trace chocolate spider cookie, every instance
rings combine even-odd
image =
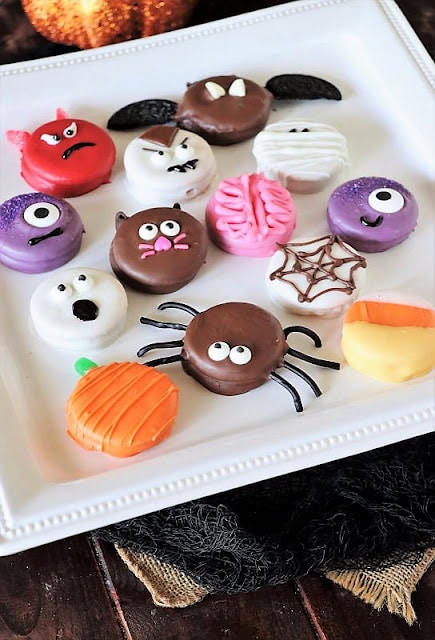
[[[146,317],[139,318],[142,324],[185,331],[185,339],[148,344],[137,351],[138,358],[157,348],[182,348],[179,354],[161,357],[147,362],[147,366],[156,366],[180,361],[184,370],[206,388],[215,393],[228,396],[242,394],[261,386],[269,379],[277,382],[292,395],[296,412],[303,412],[302,398],[295,386],[278,373],[278,369],[285,368],[303,380],[317,397],[322,393],[316,382],[304,371],[284,358],[287,354],[304,361],[326,368],[339,369],[339,363],[316,358],[292,348],[286,343],[289,333],[300,333],[310,338],[318,349],[322,344],[320,338],[312,329],[300,326],[282,327],[278,319],[266,310],[254,304],[243,302],[228,302],[219,304],[201,312],[186,304],[177,302],[166,302],[159,305],[158,309],[181,309],[194,317],[188,325],[159,321]]]

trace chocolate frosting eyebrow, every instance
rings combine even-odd
[[[171,147],[177,134],[179,130],[177,127],[170,126],[166,125],[156,125],[148,129],[140,136],[139,136],[141,140],[147,141],[165,147]]]

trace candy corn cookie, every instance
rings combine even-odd
[[[341,345],[343,353],[349,365],[358,371],[372,378],[390,382],[401,382],[424,375],[435,367],[435,311],[428,302],[414,296],[393,292],[381,292],[358,300],[351,305],[344,319]]]

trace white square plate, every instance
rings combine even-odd
[[[82,450],[65,434],[64,404],[78,377],[72,363],[81,355],[89,356],[102,365],[113,360],[135,360],[138,347],[162,338],[157,329],[137,323],[140,314],[179,321],[178,312],[157,312],[161,300],[180,300],[202,310],[226,300],[245,300],[267,307],[285,326],[301,321],[273,306],[264,291],[263,276],[267,261],[237,258],[211,247],[208,263],[184,289],[170,296],[143,295],[129,291],[129,318],[124,335],[113,345],[96,354],[64,354],[42,344],[31,330],[28,316],[30,293],[48,274],[26,275],[0,267],[0,553],[6,554],[195,498],[356,453],[432,431],[434,422],[432,375],[394,386],[367,379],[345,365],[339,373],[306,365],[325,393],[317,400],[300,380],[300,388],[306,411],[296,415],[290,396],[272,381],[243,396],[225,397],[210,393],[182,372],[179,363],[164,368],[180,388],[180,413],[170,439],[131,459],[116,459]],[[179,100],[186,84],[205,76],[236,73],[262,83],[278,73],[304,73],[330,79],[344,94],[341,102],[323,100],[279,105],[271,115],[271,122],[289,114],[335,125],[347,138],[352,163],[328,188],[317,195],[294,196],[300,214],[294,240],[303,235],[321,235],[327,232],[325,209],[329,194],[342,181],[363,175],[384,175],[402,182],[415,194],[420,206],[419,224],[409,240],[385,253],[369,255],[366,291],[397,288],[412,291],[433,302],[434,65],[395,4],[389,0],[304,0],[202,26],[94,50],[0,67],[0,192],[2,201],[19,193],[33,191],[19,177],[19,153],[4,139],[7,128],[32,130],[41,123],[54,119],[57,106],[74,116],[103,125],[118,107],[149,96]],[[80,254],[68,266],[109,268],[108,248],[114,232],[114,214],[122,208],[129,215],[143,208],[130,197],[123,182],[122,151],[135,132],[121,132],[113,135],[119,154],[111,183],[72,201],[81,213],[87,231]],[[256,170],[251,152],[252,140],[229,148],[216,148],[219,179]],[[302,322],[320,333],[324,346],[318,356],[340,360],[340,320],[305,320]],[[184,206],[203,220],[204,206],[212,191]],[[293,344],[303,349],[309,349],[302,338]]]

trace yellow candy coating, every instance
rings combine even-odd
[[[418,327],[406,326],[400,327],[381,325],[359,321],[344,324],[341,345],[344,356],[351,367],[367,376],[380,380],[390,382],[401,382],[424,375],[432,370],[435,366],[435,329],[430,327]]]

